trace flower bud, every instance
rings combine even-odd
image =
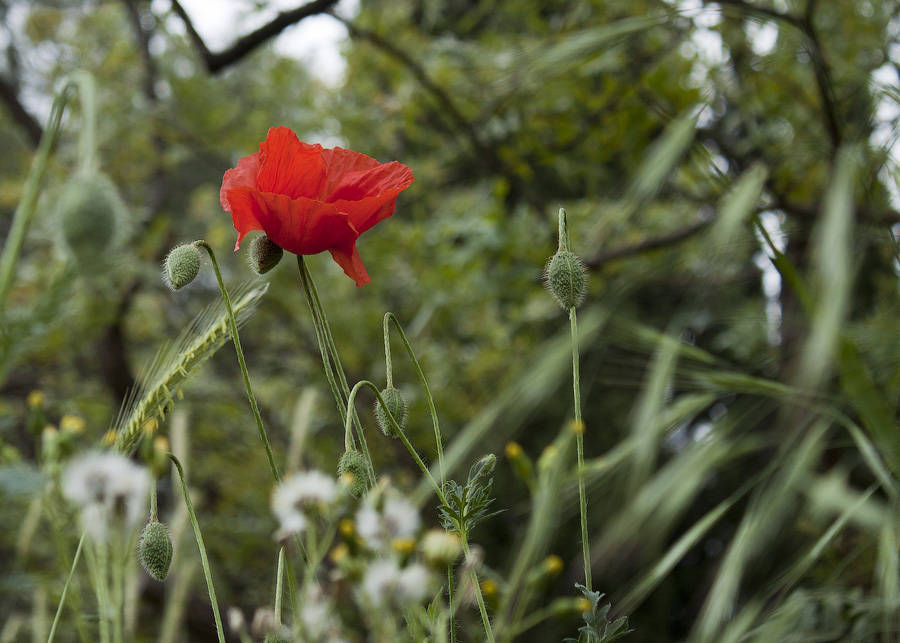
[[[355,497],[359,498],[365,493],[366,489],[367,469],[365,461],[362,455],[353,448],[344,452],[339,462],[338,469],[338,475],[348,486],[350,493]]]
[[[560,250],[550,259],[545,272],[545,282],[548,288],[561,307],[565,310],[577,307],[583,302],[586,291],[587,279],[587,273],[579,258],[571,252],[566,250]]]
[[[185,244],[176,247],[170,251],[165,261],[165,271],[164,276],[167,283],[173,290],[178,290],[192,282],[199,273],[202,257],[200,250],[194,244]]]
[[[141,564],[150,576],[157,580],[162,581],[166,579],[173,554],[173,545],[167,527],[158,521],[154,520],[147,524],[141,533],[138,546],[139,558]]]
[[[376,402],[375,409],[376,422],[384,434],[390,437],[399,437],[392,426],[388,414],[392,416],[402,431],[405,426],[408,411],[406,402],[400,391],[393,387],[389,387],[380,392],[387,409],[383,408],[380,402]]]
[[[432,529],[425,533],[421,542],[421,549],[425,559],[428,563],[439,569],[444,569],[458,559],[462,552],[462,547],[459,537],[454,533],[438,529]]]
[[[493,471],[496,465],[496,457],[492,454],[488,454],[479,458],[472,466],[469,471],[468,480],[469,484],[471,484],[482,478],[488,478]]]
[[[250,263],[252,268],[256,273],[261,275],[266,273],[276,266],[282,258],[283,254],[283,249],[274,243],[267,235],[264,234],[253,239],[250,247],[249,256]]]
[[[122,206],[115,187],[107,177],[100,175],[82,175],[70,180],[61,193],[56,205],[59,228],[62,242],[81,267],[87,271],[95,273],[103,269],[104,265],[103,259],[112,245],[117,234]]]

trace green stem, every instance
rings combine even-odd
[[[560,208],[558,216],[559,220],[559,238],[558,251],[568,251],[570,246],[570,239],[567,224],[567,216],[564,208]]]
[[[481,615],[488,643],[495,643],[495,639],[489,617],[486,608],[480,584],[474,566],[471,565],[470,549],[465,532],[459,534],[461,538],[461,542],[466,560],[466,564],[469,565],[469,573]]]
[[[26,234],[35,214],[39,195],[44,182],[44,177],[54,147],[59,136],[61,120],[74,82],[69,80],[55,96],[48,121],[26,181],[22,198],[14,214],[0,260],[0,310],[4,309]]]
[[[249,375],[241,345],[236,321],[229,295],[226,288],[212,247],[204,239],[193,242],[196,246],[205,248],[211,260],[222,296],[225,303],[234,346],[236,351],[246,391],[257,426],[260,438],[263,444],[271,471],[277,483],[281,480],[274,457],[263,423],[255,396],[252,390]]]
[[[447,575],[448,579],[448,608],[449,616],[450,638],[450,643],[456,643],[456,628],[454,608],[453,604],[454,592],[454,580],[453,563],[449,563]]]
[[[157,481],[155,475],[150,486],[150,517],[149,521],[153,522],[158,520],[157,495]]]
[[[86,537],[86,533],[82,533],[81,539],[80,539],[75,553],[70,571],[65,583],[47,641],[47,643],[52,643],[66,600],[70,583],[75,573]]]
[[[178,471],[186,506],[193,529],[200,553],[202,565],[214,616],[219,643],[225,643],[225,638],[207,556],[200,528],[191,501],[182,466],[180,462],[174,454],[167,453]]]
[[[82,175],[90,176],[96,174],[99,169],[97,159],[97,133],[96,82],[91,74],[83,71],[72,73],[71,79],[78,87],[78,93],[81,110],[79,145],[80,166],[79,170]]]
[[[581,413],[580,388],[579,358],[576,310],[573,306],[570,311],[573,359],[573,386],[576,440],[579,499],[582,545],[585,580],[585,586],[588,591],[592,591],[592,579],[590,553],[590,543],[588,533],[584,454],[584,425]]]
[[[367,463],[371,480],[375,482],[375,471],[362,427],[355,409],[352,405],[345,406],[349,395],[349,388],[328,321],[321,303],[314,280],[302,255],[298,255],[298,264],[302,284],[313,319],[320,351],[326,374],[342,418],[345,423],[349,417],[355,426],[360,442],[360,449]]]
[[[93,571],[95,590],[98,602],[100,638],[102,643],[110,643],[110,611],[108,577],[108,560],[105,543],[92,542],[93,547],[88,548],[95,554],[90,557],[89,564]]]
[[[405,334],[399,322],[393,313],[388,312],[385,315],[383,324],[387,370],[388,386],[392,386],[392,367],[390,357],[389,322],[392,321],[401,338],[418,376],[426,397],[432,419],[442,488],[446,485],[446,477],[441,433],[433,397],[423,371]]]

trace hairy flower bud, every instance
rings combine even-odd
[[[162,581],[166,579],[173,554],[173,545],[167,527],[154,519],[146,525],[140,536],[138,547],[139,559],[141,564],[150,576],[157,580]]]
[[[192,282],[197,276],[200,270],[202,257],[200,250],[194,244],[183,244],[172,249],[166,258],[164,275],[167,283],[173,290],[178,290]]]
[[[366,489],[367,469],[365,461],[362,455],[353,448],[344,452],[339,462],[338,469],[338,474],[341,479],[346,482],[351,493],[355,497],[360,497],[365,493]]]
[[[102,175],[81,175],[70,180],[63,189],[57,201],[56,206],[61,241],[82,269],[88,272],[96,273],[102,270],[105,264],[102,260],[115,241],[120,223],[122,206],[115,187],[109,179]]]
[[[253,239],[250,247],[249,256],[250,263],[252,268],[256,273],[261,275],[266,273],[276,266],[282,258],[283,254],[283,249],[274,243],[267,235],[264,234]]]
[[[587,280],[587,273],[579,258],[571,252],[566,250],[560,250],[550,259],[545,272],[545,282],[550,291],[561,307],[565,310],[577,307],[583,302],[586,290]]]
[[[377,424],[385,435],[392,437],[399,437],[391,425],[388,415],[392,416],[398,426],[403,430],[407,419],[408,410],[406,401],[400,391],[393,387],[389,387],[380,392],[386,408],[382,407],[381,402],[376,402],[375,409],[375,413]]]

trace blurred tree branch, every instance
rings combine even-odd
[[[622,246],[601,252],[589,258],[584,261],[585,266],[592,269],[597,268],[610,261],[673,245],[693,237],[705,229],[712,223],[713,219],[709,219],[696,222],[685,227],[664,235],[649,237],[637,243]]]
[[[20,101],[17,90],[13,83],[6,79],[4,76],[0,75],[0,98],[7,107],[14,120],[24,129],[30,143],[36,148],[43,134],[43,130],[40,124],[25,108]]]
[[[216,73],[240,60],[258,47],[279,34],[288,27],[310,16],[328,12],[338,0],[316,0],[292,10],[282,12],[271,21],[258,29],[240,38],[230,47],[220,52],[213,52],[208,48],[200,35],[196,30],[188,14],[177,0],[171,0],[172,8],[185,24],[189,37],[200,55],[209,73]]]

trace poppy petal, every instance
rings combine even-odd
[[[346,275],[353,279],[358,287],[359,287],[371,282],[371,280],[362,261],[354,241],[352,244],[334,247],[329,249],[333,259],[343,270]]]
[[[389,217],[394,213],[397,197],[402,188],[398,188],[379,195],[354,201],[339,200],[332,204],[341,212],[346,214],[354,227],[361,234],[369,229],[379,222]]]
[[[347,175],[351,173],[364,172],[380,166],[379,162],[369,156],[350,150],[337,147],[322,150],[322,157],[326,167],[326,185],[322,196],[324,201],[332,201],[331,197]]]
[[[346,215],[341,213],[332,205],[306,198],[290,199],[285,195],[260,192],[251,188],[240,187],[229,191],[228,197],[236,213],[240,211],[241,219],[233,214],[233,221],[241,239],[249,230],[262,230],[276,245],[292,253],[302,255],[316,254],[332,247],[354,243],[359,235]]]
[[[242,158],[234,169],[230,169],[225,172],[221,189],[220,190],[220,202],[224,210],[230,212],[232,211],[227,198],[227,192],[233,188],[241,186],[256,187],[257,179],[261,161],[259,152],[246,157]]]
[[[284,127],[270,129],[266,141],[260,144],[260,151],[263,159],[258,176],[257,187],[261,192],[279,194],[295,199],[300,197],[317,198],[320,194],[325,183],[325,164],[322,158],[321,148],[301,143],[294,132]]]

